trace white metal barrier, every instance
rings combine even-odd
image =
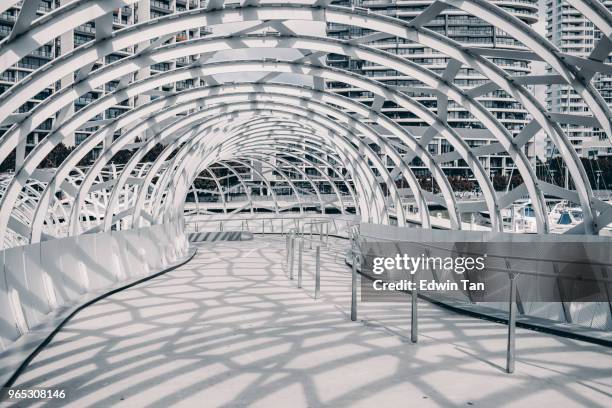
[[[92,234],[47,241],[41,243],[7,249],[0,252],[1,267],[0,292],[0,351],[7,349],[22,336],[50,318],[54,311],[60,308],[82,303],[89,295],[110,289],[121,284],[136,280],[163,269],[170,264],[187,255],[188,243],[180,223],[169,223],[139,229]]]

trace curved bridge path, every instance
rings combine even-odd
[[[516,374],[510,375],[504,373],[506,326],[458,315],[420,301],[420,343],[409,343],[409,304],[359,303],[359,321],[351,322],[348,316],[350,303],[350,274],[341,257],[322,250],[322,298],[314,301],[314,251],[306,251],[304,289],[297,289],[296,282],[288,280],[284,269],[284,240],[279,237],[256,238],[252,241],[199,244],[199,253],[189,264],[101,301],[78,314],[33,361],[14,386],[19,388],[38,387],[66,389],[67,401],[39,401],[42,406],[141,406],[262,407],[377,406],[564,406],[612,407],[612,349],[517,328],[517,351]],[[338,243],[335,250],[343,253],[345,243]]]

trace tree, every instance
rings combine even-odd
[[[13,149],[9,155],[7,157],[0,165],[0,172],[5,173],[10,172],[14,172],[15,167],[16,153],[15,149]]]
[[[41,168],[57,168],[69,155],[74,149],[68,147],[62,143],[61,143],[56,146],[53,149],[42,162],[39,166]]]
[[[144,162],[152,162],[156,160],[162,152],[164,150],[164,146],[162,144],[158,143],[150,150],[150,151],[146,153],[142,160]]]
[[[474,191],[474,182],[464,177],[456,176],[449,176],[448,179],[453,191],[458,191],[462,192],[467,191]]]

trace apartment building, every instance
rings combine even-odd
[[[465,45],[514,49],[525,49],[522,45],[500,30],[475,17],[454,9],[447,9],[426,26]],[[96,33],[95,21],[91,21],[51,41],[29,55],[0,77],[0,93],[4,91],[37,68],[79,46],[95,39]],[[207,0],[141,0],[132,6],[119,9],[113,13],[112,29],[117,30],[136,23],[205,5]],[[420,45],[396,38],[389,38],[369,44],[386,51],[395,53],[439,73],[446,69],[448,61],[446,57]],[[517,133],[529,120],[527,112],[504,91],[496,91],[478,99],[513,133]],[[431,4],[434,0],[352,0],[338,0],[336,4],[371,8],[370,10],[409,21]],[[350,60],[344,56],[329,55],[326,61],[328,65],[361,73],[390,85],[401,86],[415,85],[416,81],[391,70],[363,61]],[[495,142],[490,133],[464,109],[450,100],[448,107],[448,121],[465,139],[470,146],[475,147]],[[381,111],[420,137],[426,129],[425,123],[411,113],[386,101]],[[538,20],[537,0],[505,0],[494,1],[530,25]],[[479,158],[491,174],[516,174],[512,159],[504,153]],[[112,120],[134,106],[160,96],[154,92],[136,98],[132,98],[112,107],[95,119],[102,122]],[[58,116],[72,114],[115,89],[120,82],[116,81],[81,96],[68,111],[61,112]],[[26,112],[61,88],[70,84],[80,74],[76,73],[51,86],[20,107],[20,112]],[[454,79],[455,84],[467,89],[481,85],[486,79],[473,70],[463,66]],[[139,79],[191,63],[198,57],[194,57],[161,63],[142,70],[135,75]],[[328,36],[347,39],[359,37],[371,33],[366,29],[329,24],[327,28]],[[344,84],[329,82],[328,88],[338,93],[368,104],[372,102],[372,95],[358,89],[346,88]],[[494,61],[513,75],[528,75],[531,71],[529,61],[498,59]],[[8,36],[20,9],[18,5],[0,15],[0,38]],[[51,118],[29,135],[26,149],[30,149],[53,128],[55,119]],[[93,70],[133,54],[143,44],[113,53],[98,61]],[[468,168],[462,160],[443,164],[449,176],[472,177]],[[183,41],[209,34],[208,30],[204,27],[183,31],[167,41],[169,42]],[[452,147],[447,141],[437,138],[428,147],[434,155],[451,151]],[[73,145],[81,142],[99,128],[95,127],[79,129],[66,144]],[[64,4],[69,0],[42,0],[38,12],[40,16]],[[178,91],[198,85],[198,80],[189,80],[165,86],[161,91]],[[438,103],[434,96],[423,94],[411,94],[436,112]],[[428,175],[425,169],[417,158],[413,163],[417,174]],[[534,155],[533,143],[526,146],[528,155]],[[5,123],[0,126],[0,133],[11,124]],[[313,169],[306,169],[309,175]]]
[[[545,0],[543,5],[546,18],[546,26],[547,38],[563,52],[572,55],[580,57],[588,57],[603,34],[587,19],[579,12],[563,0]],[[581,157],[593,157],[612,156],[612,148],[605,135],[599,130],[588,127],[570,124],[563,124],[562,127],[570,139],[576,151]],[[589,115],[589,109],[579,95],[568,85],[555,84],[547,87],[546,99],[549,109],[553,112],[580,115]],[[608,104],[612,106],[612,76],[599,73],[592,78],[594,87],[599,91]],[[551,140],[547,137],[546,144],[546,157],[555,157],[558,152]],[[600,0],[610,9],[612,9],[612,0]],[[606,63],[612,62],[612,58],[607,57]]]
[[[96,21],[91,21],[56,38],[30,54],[0,76],[0,93],[4,92],[18,81],[22,80],[32,72],[54,59],[71,51],[75,48],[96,39]],[[113,30],[118,30],[139,22],[198,7],[205,4],[206,0],[142,0],[132,5],[121,8],[114,11],[112,21],[104,21],[106,32],[111,24]],[[120,82],[114,81],[79,97],[72,106],[58,114],[56,118],[50,118],[29,135],[26,150],[29,150],[50,132],[60,115],[64,117],[75,113],[106,94],[115,90]],[[102,123],[115,118],[136,105],[160,96],[153,93],[152,94],[126,100],[106,110],[104,114],[93,119]],[[19,108],[19,112],[27,112],[61,88],[67,86],[80,75],[76,73],[50,86]],[[195,60],[197,56],[153,65],[136,74],[137,79],[189,64]],[[20,11],[21,2],[0,15],[0,39],[9,35]],[[111,54],[100,60],[93,66],[92,70],[134,54],[136,47],[130,47]],[[168,43],[188,40],[208,33],[206,27],[185,30],[167,41]],[[66,4],[69,0],[41,0],[37,13],[40,16]],[[99,128],[97,127],[79,129],[65,144],[71,146],[80,143]],[[194,79],[165,86],[161,91],[181,90],[195,86]],[[0,124],[0,135],[10,126],[11,122]]]
[[[523,50],[524,46],[509,35],[480,19],[449,7],[425,26],[464,45]],[[449,59],[429,48],[397,37],[372,42],[368,45],[396,54],[440,74],[446,69]],[[499,90],[478,99],[513,134],[518,133],[529,120],[527,111],[503,91]],[[366,75],[391,86],[422,86],[419,81],[378,65],[337,55],[329,55],[327,64]],[[432,0],[338,0],[335,4],[367,8],[374,12],[410,21],[435,1]],[[493,141],[491,134],[467,111],[453,101],[449,101],[447,118],[449,124],[473,147],[489,144]],[[531,26],[538,21],[538,0],[509,0],[499,1],[491,0]],[[389,102],[385,102],[381,111],[419,136],[425,131],[426,124],[412,113]],[[514,170],[512,160],[506,155],[492,155],[480,158],[484,167],[494,174],[511,174]],[[461,67],[453,82],[464,90],[482,85],[487,80],[472,68]],[[329,24],[327,33],[335,38],[349,39],[371,34],[371,30],[334,24]],[[523,60],[495,58],[494,62],[512,75],[528,75],[531,71],[530,62]],[[368,103],[373,102],[373,95],[360,89],[348,88],[339,83],[328,83],[329,88],[340,94]],[[443,165],[447,174],[461,176],[466,174],[467,166],[460,160]],[[437,98],[429,94],[408,93],[426,106],[437,112]],[[445,140],[437,139],[428,145],[433,154],[447,153],[453,147]],[[535,155],[533,142],[526,146],[527,155]],[[415,163],[415,172],[419,172],[419,163]]]

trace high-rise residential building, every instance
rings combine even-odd
[[[515,39],[478,18],[449,7],[425,26],[465,45],[514,49],[525,49]],[[54,39],[19,62],[0,76],[0,94],[47,62],[96,38],[96,21],[91,21]],[[204,6],[208,0],[140,0],[132,5],[115,10],[112,19],[100,20],[106,31],[120,29],[149,19]],[[441,74],[447,68],[448,58],[421,45],[395,38],[389,38],[368,44],[399,55]],[[477,98],[513,133],[517,133],[529,120],[527,112],[505,92],[500,90]],[[335,4],[366,7],[375,12],[409,21],[430,5],[434,0],[376,0],[372,1],[354,0],[339,0]],[[329,55],[326,61],[328,65],[362,73],[388,85],[409,86],[417,84],[416,80],[366,61],[350,60],[345,56]],[[117,80],[79,97],[72,106],[49,119],[28,136],[26,151],[17,152],[17,163],[34,146],[51,131],[55,122],[60,123],[61,119],[79,110],[113,90],[120,84]],[[448,105],[447,120],[465,139],[470,146],[475,147],[495,142],[492,135],[462,107],[450,101]],[[420,137],[428,127],[412,113],[385,101],[381,111]],[[505,0],[495,2],[527,23],[534,24],[538,17],[537,0]],[[103,123],[116,117],[135,106],[157,97],[156,91],[133,98],[112,107],[95,119]],[[484,167],[494,174],[509,174],[515,171],[511,158],[506,153],[480,157]],[[19,112],[26,112],[58,90],[77,80],[82,73],[75,73],[52,85],[21,107]],[[453,82],[466,90],[484,84],[487,79],[474,70],[463,66],[457,74]],[[138,79],[194,62],[198,56],[151,65],[134,75]],[[530,62],[523,60],[495,58],[495,62],[513,75],[528,75],[531,71]],[[359,37],[369,34],[370,30],[331,24],[327,28],[328,36],[346,39]],[[366,92],[337,83],[327,83],[328,87],[334,91],[368,104],[374,99]],[[19,3],[0,15],[0,39],[9,35],[20,9]],[[92,70],[126,57],[149,44],[140,44],[111,54],[97,62]],[[209,34],[208,30],[204,27],[187,30],[172,37],[167,42],[183,41]],[[469,176],[468,168],[461,159],[443,165],[449,175]],[[41,0],[38,13],[42,15],[66,4],[69,0]],[[452,146],[446,140],[436,139],[428,146],[432,153],[438,154],[452,151]],[[68,145],[78,144],[99,128],[94,127],[80,129],[67,141]],[[163,87],[162,91],[178,91],[198,85],[197,80],[189,80]],[[437,99],[432,94],[410,94],[436,112]],[[415,159],[415,172],[425,175],[429,172]],[[527,155],[533,155],[533,143],[526,145]],[[0,125],[0,134],[11,125],[10,121]]]
[[[96,21],[90,21],[56,38],[33,52],[0,76],[0,94],[48,62],[96,38]],[[130,6],[126,6],[113,11],[112,20],[100,20],[100,24],[104,24],[104,32],[121,29],[136,23],[178,12],[200,7],[205,4],[207,0],[141,0]],[[55,121],[59,123],[60,116],[64,117],[80,110],[89,104],[115,89],[119,85],[119,81],[113,81],[78,98],[72,106],[46,121],[28,136],[27,151],[34,146],[52,130]],[[79,73],[75,73],[50,86],[19,108],[19,112],[26,112],[58,90],[67,86],[79,78]],[[158,97],[154,93],[127,100],[106,110],[104,114],[93,119],[98,121],[111,120],[134,106]],[[185,58],[153,65],[136,74],[135,78],[139,79],[191,63],[198,57],[193,55],[190,59]],[[10,34],[21,8],[21,2],[0,14],[0,40]],[[94,70],[133,54],[139,46],[145,47],[149,44],[143,44],[113,53],[98,61],[90,70]],[[188,29],[167,40],[167,43],[189,40],[208,33],[206,27]],[[41,16],[70,2],[68,0],[40,0],[37,14]],[[64,142],[70,146],[81,142],[99,127],[81,128],[70,138]],[[188,80],[163,87],[162,91],[180,90],[194,86],[194,80]],[[0,125],[1,135],[11,124],[6,122]],[[19,162],[28,151],[17,152],[17,161]]]
[[[544,10],[546,17],[546,24],[547,38],[563,52],[577,57],[589,57],[595,46],[601,38],[602,34],[588,19],[564,0],[544,0]],[[563,124],[562,127],[571,140],[578,154],[584,157],[612,156],[612,148],[606,137],[600,130],[589,127],[571,124]],[[589,109],[580,96],[569,86],[569,85],[556,84],[547,86],[547,105],[552,112],[579,115],[589,115]],[[592,78],[594,87],[599,91],[608,104],[612,107],[612,76],[599,73]],[[546,150],[547,157],[552,157],[558,154],[556,148],[547,137]],[[599,0],[610,9],[612,9],[612,0]],[[612,58],[607,56],[606,63],[612,62]]]
[[[521,50],[526,48],[509,35],[478,18],[453,8],[447,8],[425,26],[462,44],[473,47],[490,47]],[[446,56],[422,45],[397,38],[388,38],[368,43],[368,45],[396,54],[440,74],[447,68],[449,60]],[[504,91],[498,90],[477,99],[513,134],[517,134],[528,121],[528,112]],[[338,55],[330,55],[327,61],[328,65],[350,70],[366,75],[391,86],[422,86],[419,81],[378,65]],[[338,0],[335,4],[367,8],[374,12],[410,21],[435,1],[432,0]],[[449,101],[447,119],[449,124],[458,130],[470,146],[484,145],[494,141],[490,133],[464,109],[453,101]],[[511,0],[493,1],[528,24],[532,25],[538,21],[538,0]],[[422,135],[427,125],[412,113],[386,101],[381,111],[399,123],[407,127],[417,136]],[[493,155],[481,158],[482,164],[493,174],[508,174],[512,172],[513,162],[507,155]],[[457,74],[453,83],[464,89],[477,87],[487,80],[476,71],[463,66]],[[531,72],[530,62],[524,60],[494,58],[494,62],[514,76],[526,75]],[[345,39],[357,38],[373,33],[367,29],[330,24],[327,31],[330,36]],[[347,88],[341,83],[329,83],[328,87],[339,93],[369,104],[373,101],[372,95],[359,89]],[[437,100],[433,94],[408,93],[436,112]],[[444,153],[453,149],[446,140],[438,139],[428,145],[433,153]],[[459,160],[444,166],[447,174],[464,175],[466,166]],[[534,148],[531,142],[526,148],[529,156],[534,155]]]
[[[59,40],[53,40],[34,51],[24,58],[10,69],[3,72],[0,76],[0,93],[4,93],[9,88],[17,82],[22,80],[35,70],[39,68],[58,56],[60,51]],[[14,25],[21,8],[19,2],[16,6],[9,9],[0,14],[0,39],[9,36]],[[55,86],[50,86],[32,98],[18,109],[19,113],[27,112],[39,103],[51,95],[56,90]],[[46,136],[51,129],[53,123],[53,119],[49,119],[44,122],[33,132],[27,138],[28,144],[33,145]],[[56,4],[55,0],[42,0],[38,6],[37,15],[40,16],[47,13],[56,8]],[[3,123],[0,127],[0,135],[4,132],[11,123]]]

